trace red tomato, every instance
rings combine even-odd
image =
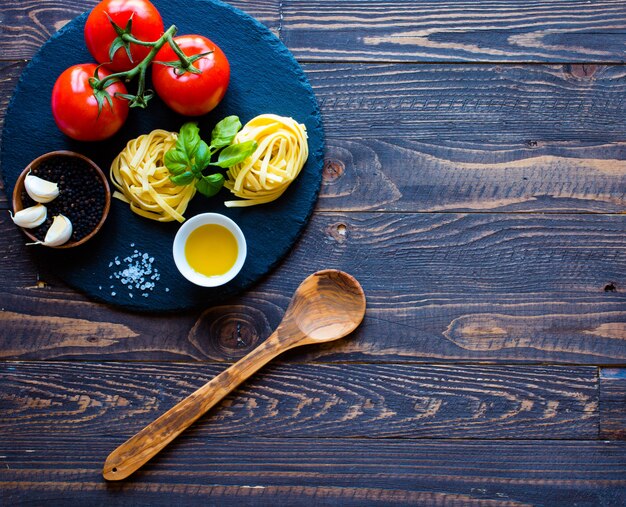
[[[192,56],[211,51],[211,53],[195,61],[192,65],[201,71],[200,75],[188,72],[179,76],[174,68],[157,63],[179,60],[169,44],[165,45],[157,54],[153,62],[152,71],[153,86],[161,99],[173,110],[183,115],[194,116],[202,115],[214,109],[223,98],[227,90],[230,77],[230,69],[228,61],[225,55],[219,47],[207,38],[199,35],[183,35],[173,39],[179,45],[185,55]]]
[[[157,41],[164,31],[164,27],[162,19],[156,7],[147,0],[103,0],[93,9],[87,19],[84,32],[86,44],[92,56],[100,63],[104,63],[109,68],[116,71],[124,71],[133,68],[147,56],[151,48],[131,43],[130,48],[132,63],[129,59],[126,50],[121,46],[115,53],[112,62],[109,55],[111,46],[117,35],[107,15],[121,28],[124,29],[132,15],[132,22],[131,35],[137,39],[147,42]]]
[[[115,82],[106,88],[112,99],[112,107],[105,98],[100,113],[98,109],[98,104],[89,80],[93,77],[97,65],[92,63],[75,65],[65,70],[56,80],[52,93],[52,113],[58,128],[69,137],[81,141],[96,141],[108,138],[117,132],[123,125],[128,115],[129,105],[127,100],[115,97],[114,93],[127,93],[125,85],[120,82]],[[107,70],[100,68],[98,76],[102,78],[110,74]]]

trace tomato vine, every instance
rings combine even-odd
[[[211,53],[210,51],[191,56],[185,55],[173,38],[177,31],[176,25],[170,26],[158,40],[152,42],[139,40],[131,35],[132,17],[124,30],[109,19],[119,38],[112,44],[110,52],[112,53],[121,47],[125,47],[128,52],[128,44],[133,43],[151,47],[150,52],[139,64],[129,70],[114,73],[100,79],[97,70],[90,80],[90,84],[92,88],[100,111],[102,108],[105,100],[110,104],[111,98],[106,88],[115,82],[122,81],[127,83],[138,77],[137,91],[133,94],[127,93],[123,94],[117,93],[117,97],[129,100],[129,107],[147,107],[148,101],[154,96],[154,92],[146,88],[146,71],[156,55],[165,44],[169,44],[179,60],[158,63],[175,68],[178,75],[188,72],[196,74],[202,73],[200,69],[194,67],[193,63],[199,59]]]

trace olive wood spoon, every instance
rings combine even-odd
[[[364,292],[355,278],[339,270],[324,270],[311,275],[304,280],[296,291],[282,321],[274,332],[265,342],[162,415],[116,449],[107,457],[103,469],[103,478],[113,481],[124,479],[140,468],[225,396],[263,366],[284,351],[303,345],[328,342],[344,337],[357,328],[364,316],[366,304]]]

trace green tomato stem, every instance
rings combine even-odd
[[[130,34],[128,33],[124,33],[121,37],[125,42],[132,43],[137,45],[146,46],[154,46],[158,43],[160,39],[156,41],[143,41],[136,38]]]
[[[126,42],[152,47],[147,56],[131,70],[114,73],[101,79],[95,77],[89,80],[95,95],[106,90],[107,87],[116,82],[122,81],[129,82],[138,77],[138,88],[135,95],[122,95],[122,97],[130,101],[131,107],[146,107],[148,101],[152,94],[146,94],[145,85],[146,73],[149,66],[158,52],[166,43],[170,45],[172,49],[178,57],[180,61],[181,74],[185,72],[200,73],[199,69],[193,66],[193,62],[202,54],[195,57],[189,57],[185,55],[173,38],[177,31],[177,26],[171,25],[158,40],[151,42],[142,41],[134,37],[129,33],[122,34],[121,36]]]
[[[114,73],[97,82],[92,85],[95,90],[103,90],[115,82],[120,81],[130,81],[139,75],[145,80],[145,73],[148,67],[158,52],[177,31],[177,27],[173,24],[154,44],[147,56],[136,66],[130,70]]]
[[[187,57],[175,41],[171,35],[168,39],[169,44],[174,52],[180,60],[181,64],[181,68],[185,70],[189,68],[192,64],[191,60]]]

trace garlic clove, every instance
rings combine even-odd
[[[53,222],[46,234],[43,245],[52,247],[59,246],[65,243],[70,239],[73,230],[71,222],[68,218],[61,214],[54,217]]]
[[[38,203],[47,203],[56,198],[59,194],[58,184],[40,178],[29,173],[25,176],[24,185],[29,196]]]
[[[18,226],[29,229],[37,227],[44,223],[47,217],[47,208],[42,204],[37,204],[37,205],[20,210],[13,215],[11,215],[14,222]]]

